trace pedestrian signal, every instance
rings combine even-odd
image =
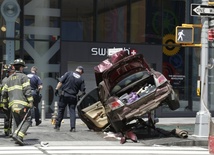
[[[176,29],[175,42],[181,44],[192,44],[194,41],[194,29],[195,28],[191,27],[177,26]]]

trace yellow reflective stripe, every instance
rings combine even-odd
[[[5,103],[9,101],[7,99],[3,99],[3,100],[1,101]]]
[[[25,106],[29,106],[29,104],[27,102],[19,100],[13,100],[13,101],[9,103],[9,107],[10,107],[14,104],[21,104]]]
[[[23,87],[19,85],[15,85],[11,87],[8,87],[8,92],[13,90],[18,89],[22,90]]]
[[[19,136],[23,138],[25,135],[23,132],[19,131],[18,133],[18,137]]]
[[[22,137],[22,138],[26,135],[24,133],[20,131],[18,133],[18,130],[15,130],[15,134],[19,133],[18,134],[18,136]]]
[[[28,102],[33,101],[33,97],[27,97],[27,100],[30,101]]]
[[[0,107],[4,107],[4,104],[2,103],[1,102]]]
[[[21,85],[24,87],[31,85],[30,84],[29,80]]]
[[[6,84],[5,84],[2,89],[2,91],[8,89],[8,85]]]

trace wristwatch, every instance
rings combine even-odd
[[[15,34],[14,36],[15,30],[15,22],[17,18],[19,15],[20,11],[20,7],[16,0],[4,0],[1,6],[1,13],[4,18],[6,22],[6,38],[10,38],[6,41],[6,64],[8,64],[14,61],[14,39],[13,41]]]

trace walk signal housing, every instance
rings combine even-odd
[[[185,26],[177,26],[176,29],[175,42],[179,44],[193,44],[194,40],[194,27],[190,26],[192,27],[188,26],[189,27]]]

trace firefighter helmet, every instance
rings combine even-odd
[[[3,71],[12,72],[14,70],[15,70],[13,65],[10,64],[8,65],[5,64],[3,67]]]
[[[15,60],[14,61],[13,65],[21,65],[25,67],[26,67],[25,62],[21,59],[20,58]]]

